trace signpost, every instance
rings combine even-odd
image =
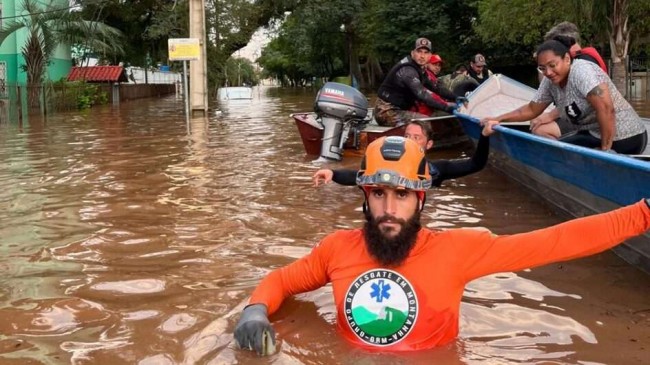
[[[190,110],[187,74],[187,61],[200,60],[201,51],[199,39],[197,38],[170,38],[168,41],[168,49],[169,61],[183,61],[183,90],[185,109],[186,122],[189,131]]]

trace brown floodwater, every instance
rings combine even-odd
[[[118,108],[105,107],[83,112],[54,115],[45,120],[33,119],[22,125],[4,122],[0,126],[0,364],[303,364],[650,364],[650,278],[609,252],[592,257],[515,273],[501,273],[470,282],[462,304],[460,337],[450,346],[409,354],[375,354],[356,349],[342,340],[334,330],[335,308],[329,287],[290,298],[271,319],[278,335],[278,352],[266,359],[236,348],[231,332],[254,287],[265,274],[306,254],[327,232],[362,226],[361,195],[357,188],[329,185],[316,189],[311,186],[311,174],[318,168],[305,153],[289,113],[311,109],[315,90],[290,91],[269,88],[256,90],[254,101],[233,103],[221,112],[192,120],[188,134],[181,101],[173,97],[124,103]],[[487,227],[500,235],[531,230],[563,221],[537,198],[489,167],[477,174],[448,182],[430,194],[422,221],[431,228]],[[467,154],[468,147],[436,152],[436,157],[455,157]],[[335,166],[355,167],[360,159],[352,157]]]

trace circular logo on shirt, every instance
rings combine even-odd
[[[350,286],[346,294],[344,307],[346,320],[352,331],[360,340],[370,345],[383,346],[391,345],[400,341],[408,335],[415,323],[418,312],[418,302],[416,294],[411,284],[400,274],[394,271],[383,269],[375,269],[366,272],[357,277]]]

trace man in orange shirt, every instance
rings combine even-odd
[[[285,298],[332,283],[334,299],[337,310],[337,329],[346,340],[359,347],[377,351],[407,351],[425,349],[446,344],[454,340],[458,334],[459,310],[464,287],[470,281],[492,273],[517,270],[590,255],[606,250],[631,237],[641,234],[650,228],[650,202],[646,200],[611,212],[573,220],[551,227],[521,234],[498,236],[489,232],[470,229],[432,230],[421,227],[420,213],[424,207],[426,190],[430,187],[431,181],[423,150],[416,142],[399,137],[385,137],[372,142],[367,149],[356,179],[365,196],[363,210],[367,221],[362,229],[340,230],[326,237],[306,256],[287,266],[271,272],[256,288],[235,329],[234,336],[240,347],[254,350],[263,355],[273,352],[275,335],[267,316],[276,312]]]

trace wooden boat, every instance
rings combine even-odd
[[[561,212],[577,217],[608,211],[618,207],[634,203],[650,196],[650,163],[644,160],[650,157],[648,149],[641,155],[630,156],[608,153],[539,137],[529,133],[527,123],[503,124],[496,127],[498,131],[491,138],[490,164],[541,197]],[[457,116],[469,137],[476,142],[482,129],[478,122],[481,118],[499,115],[529,102],[534,94],[534,89],[501,75],[491,77],[470,95],[468,107],[463,107],[457,112]],[[614,252],[628,262],[650,274],[650,233],[646,233],[614,248]],[[646,120],[646,126],[650,131],[650,121]]]
[[[366,122],[361,124],[358,128],[351,128],[348,137],[344,146],[345,150],[345,154],[354,155],[363,155],[367,145],[376,139],[385,136],[403,136],[405,131],[405,126],[391,127],[385,127],[377,125],[370,115]],[[295,113],[290,115],[296,123],[305,150],[308,155],[320,155],[324,129],[321,123],[318,121],[316,113],[306,112],[301,113]],[[440,116],[423,119],[431,124],[435,134],[434,141],[435,141],[434,148],[446,148],[464,142],[468,140],[455,116],[451,115]]]

